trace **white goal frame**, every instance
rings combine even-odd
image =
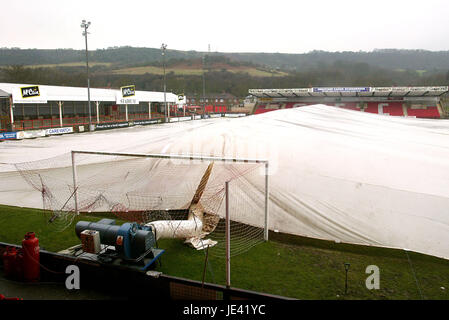
[[[269,181],[268,177],[269,161],[261,159],[246,159],[236,158],[218,157],[206,156],[184,155],[156,154],[128,153],[113,152],[91,151],[71,150],[72,169],[73,179],[75,212],[78,216],[79,212],[78,207],[77,187],[77,179],[76,154],[105,155],[108,156],[122,156],[148,158],[169,159],[185,160],[208,161],[239,163],[247,163],[264,164],[265,168],[265,194],[264,213],[265,217],[264,222],[264,240],[268,241],[269,230],[268,226],[269,222]]]

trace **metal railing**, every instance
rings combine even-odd
[[[15,120],[14,124],[16,131],[23,130],[43,129],[61,127],[61,122],[59,118],[47,118],[43,119],[35,119]],[[96,114],[92,117],[92,121],[94,124],[99,123],[106,123],[123,122],[127,121],[125,113],[118,113],[110,115],[102,115],[98,116],[98,123]],[[159,119],[164,118],[163,114],[156,112],[151,112],[151,119],[148,113],[128,113],[128,121],[139,120]],[[62,117],[62,126],[83,125],[89,124],[89,117],[85,116],[81,117],[76,116],[72,117]],[[178,117],[198,115],[202,115],[202,110],[197,110],[197,112],[190,110],[184,111],[171,111],[170,117]],[[206,114],[242,113],[242,112],[226,110],[228,111],[216,112],[206,112]],[[6,121],[2,121],[0,129],[0,132],[4,131],[8,131],[7,128],[8,123]]]

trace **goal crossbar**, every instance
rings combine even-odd
[[[108,152],[86,151],[72,150],[72,154],[78,153],[83,154],[104,155],[115,156],[144,157],[149,158],[175,159],[191,160],[208,161],[234,162],[245,163],[251,163],[268,164],[268,160],[260,159],[250,159],[219,157],[205,156],[183,155],[158,154],[152,154],[132,153]]]
[[[71,150],[72,160],[72,167],[74,190],[75,212],[79,214],[78,208],[77,191],[77,173],[75,159],[75,154],[86,154],[97,155],[135,157],[147,158],[170,159],[189,160],[206,161],[210,161],[238,163],[245,163],[264,164],[265,168],[265,207],[264,236],[264,240],[268,241],[269,228],[268,230],[269,217],[268,202],[269,198],[268,177],[269,161],[264,159],[245,159],[239,158],[219,157],[195,155],[182,155],[160,154],[127,153],[113,152],[91,151]]]

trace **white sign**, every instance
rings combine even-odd
[[[48,135],[57,135],[62,134],[73,133],[73,127],[65,127],[61,128],[56,128],[46,129],[45,131],[47,136]]]
[[[20,139],[28,139],[41,137],[45,137],[46,133],[45,130],[34,130],[30,131],[22,131],[17,133],[17,137]]]
[[[47,97],[45,89],[41,88],[40,86],[34,85],[19,87],[15,88],[12,95],[14,104],[18,103],[21,104],[30,104],[47,103]]]
[[[135,87],[133,86],[128,86],[124,87],[121,87],[120,91],[116,93],[116,104],[123,105],[128,105],[139,104],[139,100],[136,97]]]
[[[236,118],[237,117],[243,117],[247,115],[243,113],[234,114],[230,113],[226,113],[225,116],[226,117]]]
[[[369,92],[371,88],[367,87],[323,87],[325,88],[319,87],[314,87],[313,90],[313,92],[330,92],[328,93],[335,92]]]

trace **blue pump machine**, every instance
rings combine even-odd
[[[109,219],[103,219],[97,222],[79,221],[75,227],[75,231],[78,237],[81,238],[81,233],[86,230],[94,230],[99,232],[100,238],[100,243],[107,246],[114,246],[116,250],[112,253],[110,252],[103,255],[103,258],[109,256],[109,258],[118,258],[129,264],[137,265],[141,266],[141,271],[146,271],[164,252],[164,250],[156,248],[155,231],[151,226],[140,225],[136,223],[125,223],[120,226],[115,224],[115,220]]]

